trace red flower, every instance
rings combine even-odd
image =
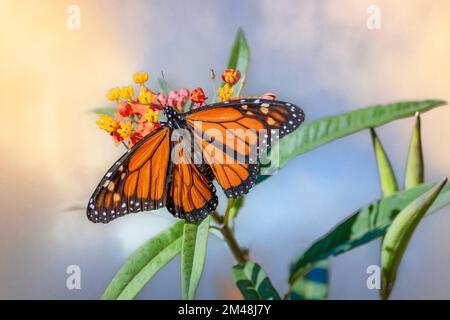
[[[118,109],[117,108],[117,113],[121,116],[125,118],[127,117],[131,117],[133,114],[133,108],[131,104],[127,102],[123,103],[120,103]]]
[[[198,87],[191,91],[190,98],[194,103],[204,103],[207,99],[203,90],[203,89]]]
[[[223,71],[222,76],[221,76],[223,81],[231,86],[235,85],[240,79],[241,75],[239,70],[231,69],[227,69]]]

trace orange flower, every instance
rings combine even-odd
[[[204,103],[207,99],[203,90],[203,89],[198,87],[193,90],[192,91],[190,94],[190,99],[195,103]]]
[[[227,69],[223,71],[222,76],[221,76],[223,81],[231,86],[235,85],[240,79],[241,75],[239,70],[231,69]]]
[[[157,123],[141,122],[138,129],[137,128],[136,132],[139,136],[144,137],[156,129],[160,127],[159,123]]]

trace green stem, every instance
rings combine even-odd
[[[236,260],[239,264],[243,264],[247,261],[246,254],[239,245],[237,241],[234,236],[233,232],[231,230],[228,226],[223,224],[224,222],[224,218],[216,212],[213,212],[212,215],[213,219],[219,224],[221,224],[220,230],[223,236],[225,241],[230,249],[231,252]]]
[[[228,226],[229,224],[229,218],[230,210],[233,204],[233,199],[228,199],[226,211],[225,209],[224,222],[224,224]]]

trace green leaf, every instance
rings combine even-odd
[[[250,61],[250,50],[246,39],[243,30],[239,28],[232,46],[228,62],[227,68],[232,69],[239,70],[241,74],[241,79],[246,79],[247,77],[248,68]],[[239,93],[243,88],[239,88]]]
[[[147,241],[134,252],[120,269],[106,289],[101,298],[106,300],[115,299],[133,299],[154,275],[177,255],[181,250],[183,230],[183,222],[178,222],[173,225],[167,230]]]
[[[112,117],[115,117],[117,109],[117,107],[102,107],[92,110],[92,111],[97,114],[105,114]]]
[[[166,80],[162,78],[159,78],[157,79],[160,92],[166,94],[167,96],[172,89],[168,82]]]
[[[366,207],[358,210],[353,214],[335,227],[320,239],[314,242],[299,258],[295,260],[291,267],[289,284],[294,283],[296,279],[302,276],[319,261],[331,256],[335,256],[355,248],[381,236],[383,236],[390,225],[399,212],[404,209],[407,205],[432,188],[433,184],[422,184],[408,190],[400,192],[372,203]],[[443,189],[431,208],[429,212],[434,212],[450,203],[450,188],[448,184]]]
[[[381,258],[382,280],[382,284],[380,294],[383,299],[388,299],[395,282],[397,271],[404,253],[413,234],[417,226],[442,190],[447,181],[446,177],[441,183],[437,184],[431,189],[414,200],[398,214],[385,234],[382,246]]]
[[[287,299],[292,300],[321,300],[326,299],[328,295],[329,269],[329,259],[321,261],[317,263],[315,267],[312,269],[302,277],[295,281],[288,292]]]
[[[370,128],[371,135],[377,162],[379,176],[382,193],[383,197],[389,196],[393,194],[399,190],[396,178],[389,159],[374,129]]]
[[[210,216],[209,216],[200,222],[186,222],[184,225],[184,233],[182,245],[181,266],[181,277],[182,293],[183,299],[187,299],[191,300],[195,298],[195,294],[201,277],[205,261],[208,236],[210,221]]]
[[[228,203],[227,208],[225,212],[224,223],[231,228],[233,228],[234,222],[234,220],[242,206],[243,206],[245,197],[241,196],[235,199],[228,199]]]
[[[314,121],[304,124],[294,132],[283,138],[275,145],[271,149],[264,161],[266,164],[261,167],[282,167],[291,159],[299,155],[307,152],[332,141],[362,130],[382,125],[397,119],[408,117],[412,115],[416,112],[424,112],[431,109],[445,104],[447,102],[440,100],[425,100],[423,101],[416,101],[402,102],[384,105],[378,105],[344,113],[334,116]],[[265,180],[268,176],[263,176],[265,170],[262,170],[257,182]]]
[[[235,265],[232,270],[233,278],[238,288],[242,294],[245,300],[279,300],[281,299],[277,291],[276,291],[267,275],[258,264],[247,261],[244,265]]]
[[[405,189],[408,189],[424,182],[424,164],[422,147],[421,138],[421,126],[420,115],[421,114],[417,113],[415,119],[415,124],[413,128],[409,150],[409,153],[406,167],[405,184]]]

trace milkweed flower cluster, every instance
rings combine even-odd
[[[165,106],[171,106],[180,113],[205,106],[208,98],[202,88],[198,87],[190,91],[186,88],[182,88],[177,91],[172,89],[168,94],[162,93],[156,93],[148,88],[145,84],[148,80],[149,76],[147,72],[138,72],[133,75],[133,82],[139,86],[137,90],[131,85],[113,88],[108,91],[107,98],[117,104],[112,115],[104,114],[99,115],[100,119],[96,122],[99,127],[111,135],[117,145],[122,143],[128,148],[132,147],[136,143],[145,136],[159,127],[159,112]],[[217,97],[213,100],[224,101],[243,98],[240,93],[244,81],[239,70],[231,69],[225,69],[221,75],[223,84],[218,90]],[[259,97],[274,100],[277,97],[272,93],[267,93]],[[240,82],[240,87],[236,93],[234,87]]]
[[[135,95],[135,89],[130,85],[120,88],[118,87],[110,89],[106,95],[109,100],[117,103],[117,107],[113,116],[105,114],[100,114],[97,123],[99,127],[109,133],[113,138],[116,144],[122,143],[129,147],[133,146],[136,143],[143,137],[154,130],[159,127],[158,118],[158,110],[161,110],[161,104],[159,101],[159,96],[144,85],[149,79],[148,73],[142,72],[133,74],[133,80],[139,87]]]
[[[221,77],[224,83],[224,85],[218,89],[218,96],[220,101],[226,101],[231,99],[234,94],[234,91],[233,86],[235,86],[239,81],[241,77],[240,71],[238,70],[231,69],[228,69],[224,70]]]

